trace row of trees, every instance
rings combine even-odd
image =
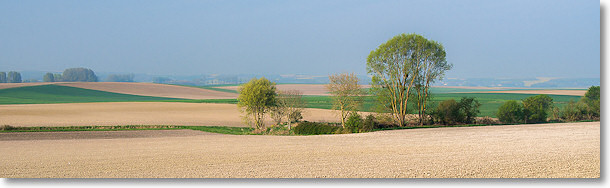
[[[97,76],[95,74],[91,69],[85,68],[69,68],[64,70],[62,74],[46,73],[43,77],[43,82],[97,82],[98,80]]]
[[[0,72],[0,83],[21,83],[22,81],[21,75],[19,72],[11,71],[7,73],[5,72]]]
[[[562,109],[553,105],[553,99],[546,95],[539,95],[526,98],[520,102],[513,100],[508,101],[499,107],[497,114],[500,121],[506,123],[535,123],[546,122],[550,119],[552,121],[569,121],[592,120],[600,120],[600,86],[591,86],[582,98],[577,102],[572,101]]]

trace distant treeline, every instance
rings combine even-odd
[[[85,68],[67,68],[69,69],[65,69],[63,73],[61,74],[46,73],[43,77],[43,82],[97,82],[98,80],[97,76],[95,74],[91,69]]]
[[[5,72],[0,72],[0,83],[21,83],[22,81],[21,75],[19,72],[11,71],[7,73]]]

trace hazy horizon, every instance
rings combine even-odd
[[[72,67],[86,67],[98,72],[167,75],[240,74],[279,74],[325,75],[341,72],[353,72],[366,76],[366,58],[369,52],[399,33],[416,33],[443,44],[447,53],[447,59],[455,67],[446,73],[446,78],[521,78],[544,77],[571,78],[600,78],[600,8],[596,1],[422,1],[404,1],[137,1],[0,1],[0,71],[38,71],[59,72]]]

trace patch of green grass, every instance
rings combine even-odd
[[[216,126],[178,126],[181,128],[201,131],[215,133],[227,134],[238,135],[252,135],[253,133],[254,128],[246,127],[236,127]]]
[[[244,127],[237,127],[215,126],[184,126],[162,125],[135,125],[113,126],[79,126],[57,127],[15,127],[7,125],[2,125],[4,126],[0,126],[0,133],[3,132],[54,132],[77,131],[113,131],[136,130],[169,130],[188,129],[207,132],[216,133],[226,134],[241,135],[252,135],[254,128]]]
[[[100,102],[125,102],[148,101],[178,100],[174,98],[143,96],[116,93],[94,90],[66,86],[54,85],[40,85],[38,86],[34,86],[0,89],[0,104],[38,104],[61,103],[77,103]]]

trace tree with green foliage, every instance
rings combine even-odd
[[[417,85],[419,90],[417,93],[422,102],[419,106],[421,113],[425,113],[425,106],[424,101],[428,100],[427,93],[429,84],[441,77],[445,70],[448,70],[451,66],[446,63],[444,49],[440,43],[435,42],[416,34],[401,34],[394,37],[381,45],[370,53],[367,59],[367,72],[372,75],[371,92],[378,97],[379,104],[384,111],[391,113],[396,123],[400,126],[404,126],[407,124],[408,106],[409,97],[413,91],[411,89]]]
[[[520,103],[514,100],[509,100],[500,106],[497,113],[497,117],[499,118],[499,121],[506,123],[519,123],[524,121],[524,112],[523,105]]]
[[[264,121],[265,114],[274,106],[276,105],[276,96],[277,96],[275,84],[266,79],[263,77],[259,79],[253,78],[247,83],[241,86],[239,89],[238,105],[243,113],[245,113],[244,119],[246,123],[260,130],[265,128]]]
[[[55,82],[54,75],[53,73],[46,73],[43,77],[43,82]]]
[[[342,74],[329,75],[329,83],[326,87],[330,93],[333,101],[333,109],[341,111],[340,112],[342,128],[346,128],[345,122],[349,114],[353,112],[357,111],[361,108],[363,100],[362,99],[363,93],[359,84],[359,80],[354,73],[340,73]]]
[[[461,122],[466,124],[475,123],[475,119],[480,112],[479,108],[481,105],[478,100],[477,100],[473,97],[462,97],[459,103],[460,110],[463,115],[463,119],[464,118]]]
[[[350,112],[350,114],[348,117],[346,122],[345,123],[345,128],[349,129],[350,132],[355,133],[360,132],[360,128],[361,130],[363,126],[363,120],[361,116],[356,112]]]
[[[0,72],[0,83],[7,83],[7,77],[6,72]]]
[[[63,81],[62,78],[62,74],[55,73],[54,75],[53,73],[53,77],[55,82],[59,82]]]
[[[21,74],[19,72],[11,71],[9,72],[8,73],[7,82],[10,83],[21,83],[22,81]]]
[[[451,69],[453,65],[446,61],[446,53],[443,46],[439,43],[435,41],[428,41],[425,47],[425,55],[429,57],[422,62],[421,69],[416,76],[414,85],[415,93],[414,92],[417,103],[418,118],[420,125],[424,125],[427,120],[428,115],[427,110],[427,103],[431,98],[431,94],[429,89],[431,84],[435,83],[437,80],[441,80],[444,76],[445,72]]]
[[[440,102],[437,107],[432,114],[433,117],[436,123],[440,123],[444,125],[454,125],[460,122],[464,119],[464,115],[465,114],[460,111],[460,103],[456,102],[454,99],[451,99]]]
[[[585,94],[581,99],[588,107],[588,112],[593,119],[599,119],[600,115],[600,86],[591,86]]]
[[[62,81],[71,82],[97,82],[98,80],[97,76],[95,74],[91,69],[83,68],[67,68],[62,74]]]
[[[553,99],[547,95],[542,94],[530,97],[523,100],[523,104],[524,122],[527,123],[538,123],[547,121],[548,112],[552,109],[553,105]]]
[[[582,120],[591,119],[590,115],[589,114],[589,109],[586,103],[585,103],[581,100],[577,102],[571,101],[562,109],[560,117],[564,120],[567,121],[578,121]]]

